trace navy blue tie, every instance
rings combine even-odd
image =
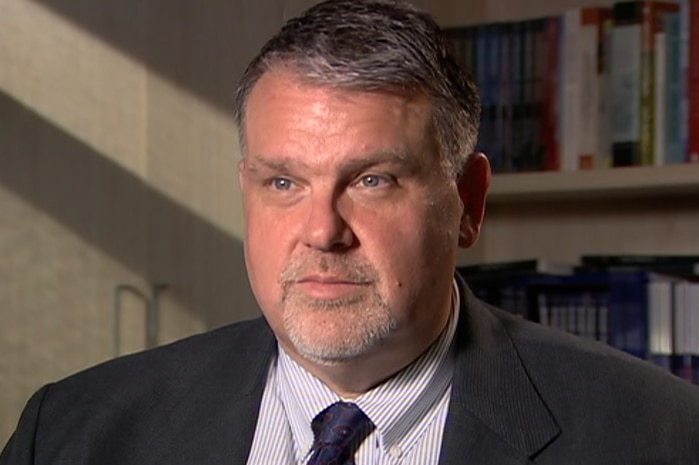
[[[363,440],[371,433],[375,426],[367,416],[354,403],[336,402],[318,414],[311,423],[315,438],[312,455],[307,465],[354,465],[354,454]]]

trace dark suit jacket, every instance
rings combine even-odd
[[[481,303],[465,290],[456,340],[456,365],[440,463],[446,465],[517,464],[584,465],[699,464],[699,388],[612,349],[524,321]],[[264,319],[236,324],[136,355],[116,359],[40,389],[29,401],[14,435],[0,458],[0,465],[54,465],[245,464],[253,436],[269,363],[276,349],[274,337]]]

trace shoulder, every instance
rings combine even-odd
[[[137,354],[121,357],[93,367],[46,386],[37,392],[27,404],[7,453],[12,461],[16,454],[35,454],[32,463],[135,463],[127,457],[147,457],[178,450],[176,446],[183,437],[191,437],[192,431],[221,415],[221,405],[248,405],[255,410],[263,390],[270,361],[274,354],[275,344],[272,332],[262,319],[231,325]],[[167,441],[177,442],[163,448]],[[152,437],[161,438],[154,443]],[[227,417],[219,421],[227,422]]]
[[[471,309],[479,332],[491,332],[484,340],[517,361],[506,366],[519,366],[543,405],[560,429],[560,434],[538,457],[541,463],[606,463],[617,458],[627,463],[655,463],[660,464],[695,463],[699,456],[699,387],[677,377],[645,361],[624,353],[604,344],[588,340],[524,320],[478,301]],[[518,398],[523,394],[509,392],[509,399]],[[522,389],[522,385],[511,384],[508,389]]]
[[[92,423],[100,420],[94,413],[99,412],[103,420],[109,417],[113,420],[124,415],[144,415],[174,408],[186,398],[205,397],[210,392],[226,392],[230,398],[244,396],[261,389],[258,382],[264,382],[270,358],[274,350],[274,339],[269,328],[263,320],[259,319],[230,325],[153,349],[108,361],[51,384],[43,392],[41,407],[41,416],[44,422],[78,423]]]
[[[84,386],[89,386],[92,392],[100,388],[111,391],[119,388],[134,391],[137,386],[146,389],[158,384],[170,384],[175,379],[184,379],[195,378],[204,374],[208,377],[249,369],[250,362],[264,359],[272,349],[274,340],[270,330],[262,318],[232,324],[152,349],[114,359],[84,370],[52,384],[51,391],[53,395],[62,391],[80,390]]]
[[[558,422],[564,427],[587,430],[587,435],[594,436],[596,430],[608,434],[612,431],[625,437],[636,434],[637,439],[652,437],[659,444],[673,444],[676,440],[673,435],[699,434],[699,387],[679,378],[647,361],[639,359],[602,343],[588,340],[518,318],[501,310],[489,307],[490,311],[504,328],[532,382]]]
[[[623,383],[625,379],[642,378],[667,384],[692,387],[694,392],[697,387],[646,361],[625,353],[606,344],[576,336],[562,331],[521,319],[504,311],[491,307],[490,310],[504,328],[523,360],[531,367],[540,367],[543,371],[542,376],[548,377],[558,372],[567,379],[577,379],[594,375],[596,380]]]

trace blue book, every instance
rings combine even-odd
[[[696,354],[684,350],[682,363],[678,365],[675,351],[669,349],[672,343],[658,344],[659,334],[675,339],[671,334],[675,326],[687,327],[687,324],[668,324],[669,315],[655,313],[658,295],[651,290],[659,283],[673,283],[680,280],[649,271],[634,269],[623,270],[583,271],[568,275],[559,275],[535,272],[501,274],[495,273],[465,273],[466,280],[477,295],[490,303],[504,308],[533,321],[587,338],[599,340],[639,358],[651,360],[676,372],[681,368],[683,377],[695,377],[692,357],[699,357],[699,346]]]
[[[490,125],[490,115],[492,104],[492,90],[489,82],[488,65],[488,56],[490,44],[489,29],[489,25],[477,26],[474,36],[475,61],[474,74],[481,98],[481,115],[479,136],[476,149],[490,156],[492,140]]]
[[[499,143],[501,139],[501,129],[499,120],[501,100],[502,51],[502,24],[493,24],[488,27],[487,37],[488,35],[488,62],[489,104],[488,110],[489,126],[489,143],[490,151],[489,155],[493,171],[497,173],[503,171],[503,162],[501,150]]]
[[[679,52],[680,70],[680,94],[681,98],[678,102],[680,107],[680,124],[679,129],[681,144],[681,149],[686,161],[689,151],[689,83],[688,79],[689,73],[689,49],[690,27],[690,4],[689,0],[679,0],[680,12],[680,36],[679,40],[680,44]]]
[[[499,65],[497,79],[497,109],[495,137],[497,158],[498,160],[497,171],[504,172],[511,172],[511,157],[509,151],[510,142],[509,138],[511,103],[511,58],[512,44],[511,37],[512,23],[500,23],[497,36],[498,54],[497,58]]]
[[[610,285],[611,336],[613,345],[637,357],[646,359],[648,355],[648,293],[647,288],[650,277],[649,273],[642,271],[621,271],[609,273]]]
[[[680,18],[680,12],[670,12],[663,15],[664,28],[666,35],[666,60],[665,135],[665,163],[670,164],[683,163],[685,159],[685,151],[682,132],[682,110],[681,103],[683,98],[682,89],[682,78],[680,54],[681,41]]]
[[[510,109],[508,115],[507,153],[509,154],[509,162],[508,167],[509,171],[518,172],[523,170],[521,147],[522,139],[522,123],[524,96],[525,65],[524,61],[525,39],[524,41],[525,27],[525,22],[515,22],[511,24],[510,35],[510,68],[509,79]]]

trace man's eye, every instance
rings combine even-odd
[[[371,188],[378,187],[388,182],[388,181],[385,177],[377,175],[366,175],[361,177],[359,181],[360,185],[363,187]]]
[[[287,178],[279,177],[278,178],[274,178],[271,182],[271,184],[275,190],[290,190],[293,185],[292,181]]]

